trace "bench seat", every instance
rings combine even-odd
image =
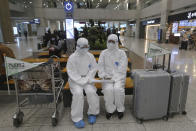
[[[125,88],[133,88],[133,80],[131,78],[127,77],[126,80]],[[102,88],[101,83],[95,83],[95,87],[98,89],[101,89]],[[67,82],[64,87],[64,90],[69,90],[70,88],[69,87],[69,83]]]

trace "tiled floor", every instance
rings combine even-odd
[[[196,86],[196,51],[178,51],[178,45],[168,44],[162,44],[160,45],[169,49],[173,51],[171,69],[179,69],[188,73],[191,77],[188,95],[187,104],[187,110],[188,114],[185,116],[180,115],[176,116],[168,121],[161,120],[147,121],[142,124],[137,124],[136,121],[131,112],[132,104],[132,96],[128,95],[125,102],[126,109],[125,116],[122,120],[119,120],[115,117],[110,120],[106,120],[104,113],[104,105],[103,97],[100,97],[101,101],[101,113],[97,119],[97,123],[93,126],[88,124],[86,114],[84,118],[86,123],[86,127],[80,130],[87,131],[196,131]],[[45,109],[42,107],[33,108],[32,110],[25,110],[25,114],[24,123],[21,128],[14,128],[12,125],[12,116],[15,111],[15,95],[10,96],[4,95],[5,93],[0,92],[0,131],[48,131],[52,130],[63,131],[72,131],[78,130],[73,125],[70,119],[70,108],[64,109],[64,113],[60,116],[63,118],[59,121],[59,125],[56,127],[52,127],[50,121],[50,116],[52,113],[52,109]],[[38,40],[33,36],[26,41],[20,38],[18,44],[13,45],[9,45],[14,51],[19,59],[30,56],[32,55],[32,51],[36,51],[37,44]],[[144,51],[147,43],[149,43],[148,41],[142,40],[126,37],[121,38],[126,47],[133,51],[140,56],[144,58]],[[88,106],[85,103],[85,112]]]

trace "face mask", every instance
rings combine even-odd
[[[80,49],[77,51],[81,54],[86,54],[88,52],[89,48],[82,48],[84,49]]]
[[[112,43],[108,43],[107,46],[108,49],[111,50],[115,49],[116,47],[116,45]]]
[[[83,50],[83,52],[87,53],[89,50],[89,48],[85,48],[81,50]]]

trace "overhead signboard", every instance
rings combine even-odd
[[[73,2],[69,1],[65,1],[64,4],[64,11],[67,13],[72,13],[74,9],[74,5]]]
[[[177,21],[186,20],[196,19],[196,10],[192,11],[191,11],[183,13],[172,15],[168,17],[168,21],[171,22]]]
[[[187,18],[190,19],[196,18],[196,11],[194,12],[188,12]]]
[[[155,22],[155,20],[151,20],[146,22],[148,23],[146,24],[154,24]]]
[[[146,20],[148,21],[142,21],[142,25],[148,25],[159,24],[160,22],[160,18],[156,18],[158,19]]]
[[[64,4],[64,10],[66,14],[66,18],[72,19],[73,18],[74,4],[73,2],[69,1],[65,1]]]

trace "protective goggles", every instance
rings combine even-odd
[[[85,45],[81,47],[82,46],[77,45],[77,47],[79,47],[81,49],[88,49],[89,47],[89,45]]]
[[[115,41],[113,40],[108,40],[108,44],[109,43],[115,44]]]

